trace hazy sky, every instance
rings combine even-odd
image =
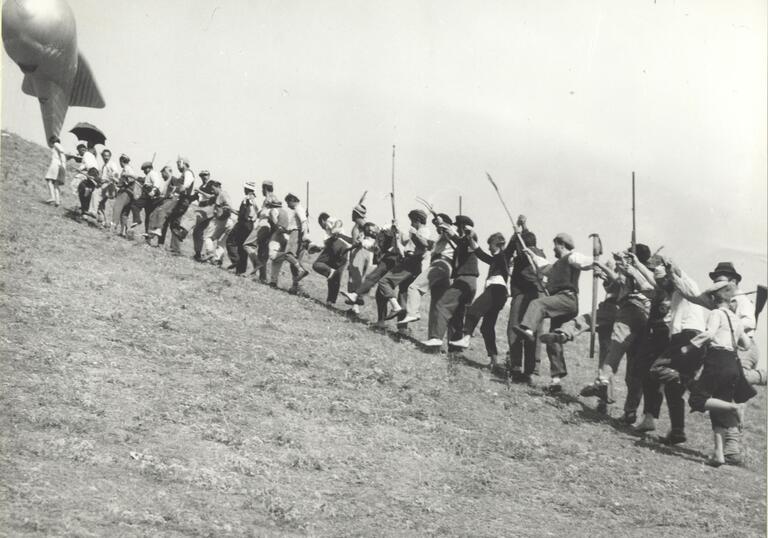
[[[487,1],[483,2],[349,1],[119,1],[70,0],[78,25],[78,39],[108,105],[105,110],[70,108],[64,130],[78,121],[90,121],[103,128],[113,151],[128,153],[137,163],[157,152],[159,164],[186,154],[197,171],[207,167],[239,201],[243,180],[273,179],[280,195],[292,190],[302,197],[306,180],[311,182],[310,210],[314,218],[322,209],[348,219],[351,207],[366,188],[372,219],[383,224],[391,218],[388,199],[392,144],[397,144],[397,204],[401,220],[420,195],[433,201],[440,210],[457,213],[459,193],[482,238],[497,230],[508,232],[507,219],[485,177],[486,169],[496,178],[513,213],[525,212],[547,251],[556,232],[569,231],[582,251],[589,252],[588,234],[600,232],[607,250],[627,246],[631,234],[630,174],[637,171],[638,238],[655,249],[661,245],[703,285],[717,260],[732,260],[743,273],[747,290],[766,281],[766,97],[766,5],[765,1]],[[37,101],[20,93],[21,71],[3,54],[2,126],[41,143],[45,142]],[[65,146],[73,146],[75,137],[65,135]]]

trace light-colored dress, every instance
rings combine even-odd
[[[66,169],[66,158],[65,153],[61,144],[56,142],[51,149],[51,162],[45,176],[46,181],[52,181],[59,185],[63,185],[65,181]]]

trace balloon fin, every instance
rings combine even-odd
[[[22,90],[24,94],[36,97],[37,95],[36,91],[35,91],[32,79],[29,75],[25,75],[22,84]]]
[[[44,100],[40,100],[40,105],[47,141],[52,135],[59,136],[68,108],[68,98],[66,94],[58,85],[52,84],[48,91],[49,97]]]
[[[74,80],[69,102],[69,106],[77,106],[95,108],[105,108],[105,103],[101,94],[93,78],[89,65],[81,53],[78,53],[78,69]]]

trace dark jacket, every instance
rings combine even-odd
[[[479,277],[478,257],[475,250],[470,250],[468,237],[464,236],[455,239],[456,246],[454,254],[453,265],[453,277],[466,276],[470,276]]]
[[[510,280],[510,290],[512,295],[516,295],[539,292],[543,292],[536,269],[532,267],[528,257],[524,252],[517,237],[513,237],[510,244],[514,250],[514,262]],[[544,252],[536,246],[527,247],[538,256],[545,257]]]

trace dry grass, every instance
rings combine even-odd
[[[2,477],[0,527],[6,535],[394,535],[639,536],[764,535],[765,526],[765,390],[750,405],[745,435],[751,453],[746,467],[712,469],[702,464],[709,447],[708,420],[690,415],[690,441],[682,447],[669,449],[644,441],[575,397],[546,397],[538,387],[506,386],[486,371],[479,339],[465,358],[450,362],[442,355],[425,355],[411,342],[371,331],[308,298],[300,298],[107,234],[65,217],[63,211],[39,203],[47,196],[42,178],[49,152],[8,133],[2,133],[3,188],[0,233],[2,295],[0,453]],[[565,387],[573,393],[594,374],[581,342],[569,351],[571,372]],[[313,275],[306,284],[311,296],[322,299],[324,282]],[[76,204],[70,194],[64,206]]]

